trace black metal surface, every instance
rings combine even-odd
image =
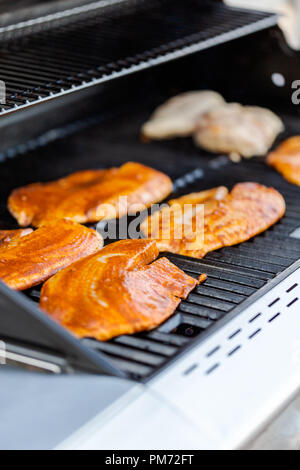
[[[0,54],[0,79],[6,82],[7,100],[0,110],[2,114],[20,109],[93,84],[100,83],[102,79],[113,78],[115,73],[134,71],[138,66],[156,58],[197,43],[206,43],[205,48],[214,45],[213,38],[219,38],[216,44],[251,32],[251,25],[255,25],[273,15],[260,12],[254,12],[227,8],[222,3],[197,0],[187,0],[183,2],[179,0],[152,0],[145,2],[124,2],[104,14],[102,10],[95,11],[91,17],[80,19],[67,25],[57,22],[49,31],[45,28],[25,36],[14,38],[16,31],[11,31],[9,39],[5,39],[5,35],[1,37]],[[228,32],[236,32],[235,36],[227,37]],[[247,30],[243,33],[241,28],[246,26]]]
[[[173,316],[156,330],[132,336],[122,336],[106,343],[102,343],[92,339],[83,339],[82,344],[94,352],[101,351],[112,360],[116,367],[135,379],[146,379],[159,370],[195,341],[201,341],[202,333],[217,324],[220,319],[233,314],[234,310],[242,307],[244,302],[300,258],[300,240],[289,238],[289,233],[300,225],[299,188],[284,181],[282,177],[264,164],[263,159],[256,159],[238,164],[230,163],[227,158],[206,154],[195,147],[191,139],[145,143],[140,142],[138,132],[141,124],[150,110],[146,106],[128,120],[127,116],[112,117],[106,121],[82,130],[72,136],[0,163],[0,185],[2,189],[0,225],[2,229],[17,226],[6,210],[6,199],[10,191],[17,186],[35,181],[46,181],[82,168],[103,167],[121,164],[128,160],[139,161],[164,171],[170,175],[175,182],[174,196],[223,184],[231,188],[235,183],[243,181],[255,181],[275,187],[283,194],[287,203],[287,212],[285,217],[271,229],[247,242],[210,253],[202,260],[167,254],[168,258],[189,274],[196,277],[203,272],[208,275],[207,281],[192,292],[186,301],[182,302]],[[290,117],[284,117],[287,133],[295,128],[297,119]],[[39,297],[39,288],[34,288],[26,294],[36,302]]]

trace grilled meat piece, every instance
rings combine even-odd
[[[299,186],[300,186],[300,136],[295,136],[288,139],[281,143],[275,151],[270,153],[267,158],[267,163],[275,168],[278,172],[282,174],[285,179],[290,182]]]
[[[0,279],[7,285],[16,290],[23,290],[38,284],[47,279],[61,269],[76,261],[93,253],[100,249],[103,245],[103,239],[96,231],[85,227],[71,221],[62,219],[45,225],[39,228],[26,236],[13,238],[10,242],[6,242],[0,245]]]
[[[156,109],[148,121],[142,126],[142,135],[149,139],[163,139],[181,136],[186,136],[190,135],[194,132],[196,120],[204,113],[212,109],[216,106],[223,104],[224,100],[221,95],[213,91],[208,91],[193,91],[180,94],[170,99]]]
[[[245,106],[235,103],[231,103],[217,107],[201,116],[196,123],[194,137],[196,145],[209,151],[217,153],[225,153],[235,157],[240,155],[247,158],[254,156],[263,155],[269,150],[278,134],[284,130],[283,122],[274,113],[267,109],[253,106]]]
[[[79,337],[93,337],[99,340],[107,340],[113,337],[124,334],[131,334],[145,330],[149,330],[159,325],[173,313],[182,298],[186,298],[198,281],[187,275],[164,257],[156,261],[159,251],[154,240],[139,240],[124,240],[108,245],[100,252],[81,260],[56,274],[43,285],[40,300],[40,308],[47,313],[55,320]]]
[[[228,194],[228,189],[224,186],[221,186],[214,188],[195,193],[191,193],[168,201],[168,206],[174,206],[175,204],[179,205],[183,207],[187,204],[205,204],[206,213],[209,209],[211,211],[216,206],[217,202],[224,199]]]
[[[47,183],[35,183],[14,190],[10,196],[8,202],[9,211],[17,220],[21,226],[33,225],[38,226],[55,219],[66,218],[81,223],[92,222],[119,217],[131,212],[132,208],[137,211],[139,206],[143,207],[162,200],[172,191],[172,183],[169,177],[158,171],[138,163],[129,162],[118,168],[112,168],[104,170],[89,170],[77,172],[59,180]],[[123,196],[127,197],[126,201]]]
[[[141,223],[141,230],[143,234],[149,238],[156,239],[160,251],[169,251],[181,253],[182,247],[189,242],[195,242],[194,237],[197,230],[203,238],[203,221],[204,213],[207,218],[218,206],[218,201],[224,199],[228,194],[228,188],[221,186],[212,189],[190,194],[168,201],[168,206],[163,207],[161,210],[156,212]]]
[[[8,230],[0,230],[0,247],[3,243],[7,243],[9,242],[13,239],[20,238],[27,235],[33,231],[32,229],[28,228],[24,229]]]
[[[203,200],[203,193],[199,193],[197,202],[197,193],[191,194],[191,201],[192,207],[188,207],[187,213],[180,211],[180,197],[178,206],[174,209],[175,199],[170,206],[151,216],[141,224],[141,230],[145,235],[156,239],[160,251],[167,251],[197,258],[201,258],[211,251],[227,246],[234,245],[247,240],[264,231],[279,220],[285,214],[285,203],[281,194],[274,189],[263,186],[256,183],[238,183],[228,195],[218,201]],[[189,194],[184,199],[186,205],[189,200]]]

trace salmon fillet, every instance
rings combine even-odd
[[[173,211],[176,200],[171,201],[169,206],[147,218],[141,225],[141,229],[144,234],[155,239],[160,251],[167,251],[197,258],[201,258],[211,251],[227,246],[234,245],[247,240],[264,231],[279,220],[285,214],[285,201],[279,192],[274,189],[255,183],[238,183],[229,194],[218,200],[203,199],[203,195],[208,192],[194,193],[178,199],[179,203]],[[191,207],[187,207],[186,213],[179,210],[183,200],[185,205],[191,200]],[[226,193],[222,191],[221,195]]]
[[[176,137],[182,137],[190,135],[194,132],[196,121],[202,114],[225,102],[221,95],[211,90],[203,90],[201,91],[193,91],[182,93],[171,98],[157,108],[147,122],[142,126],[142,135],[148,139],[164,139]]]
[[[157,259],[159,251],[154,240],[123,240],[109,245],[99,252],[75,263],[55,275],[44,284],[41,291],[40,308],[60,324],[79,337],[93,337],[99,340],[107,340],[113,337],[124,334],[131,334],[145,330],[149,330],[159,325],[173,313],[182,298],[186,298],[190,292],[199,282],[186,274],[165,258]]]
[[[1,245],[1,244],[9,242],[13,239],[20,238],[27,235],[33,231],[32,229],[28,228],[24,229],[8,230],[0,230],[0,247]]]
[[[300,186],[300,136],[295,136],[286,140],[281,144],[278,147],[275,151],[270,153],[267,158],[267,163],[275,168],[278,172],[282,174],[285,179],[290,182],[299,186]]]
[[[58,271],[81,258],[89,255],[100,249],[103,245],[103,239],[96,231],[85,227],[71,221],[62,219],[58,221],[52,222],[41,227],[25,236],[12,238],[10,242],[6,242],[0,245],[0,279],[7,285],[16,290],[23,290],[38,284],[47,279]]]
[[[66,218],[80,223],[95,222],[100,220],[111,219],[125,215],[133,210],[137,211],[140,206],[142,209],[162,200],[172,191],[172,182],[168,176],[158,171],[138,163],[129,162],[118,168],[112,168],[104,170],[87,170],[74,173],[64,178],[48,183],[34,183],[14,190],[8,200],[8,209],[21,226],[32,225],[36,227],[55,219]],[[123,200],[119,202],[120,196],[126,196],[128,201]]]

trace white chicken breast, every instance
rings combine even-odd
[[[245,106],[235,103],[228,103],[213,109],[202,115],[197,121],[194,136],[195,143],[200,147],[215,153],[225,153],[234,156],[241,156],[248,158],[266,154],[272,145],[278,134],[284,130],[284,126],[280,118],[268,109],[252,106]]]
[[[193,91],[180,94],[170,99],[156,109],[148,121],[142,126],[142,133],[146,138],[153,139],[164,139],[176,137],[182,137],[192,135],[195,129],[195,124],[201,115],[214,108],[221,105],[225,102],[222,96],[214,91],[205,90],[203,91]]]

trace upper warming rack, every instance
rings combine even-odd
[[[175,59],[269,27],[276,24],[276,15],[229,8],[220,3],[200,0],[152,0],[148,1],[114,0],[93,2],[77,9],[50,15],[46,17],[0,28],[0,78],[6,85],[6,103],[0,105],[0,114],[5,114],[94,85]]]

